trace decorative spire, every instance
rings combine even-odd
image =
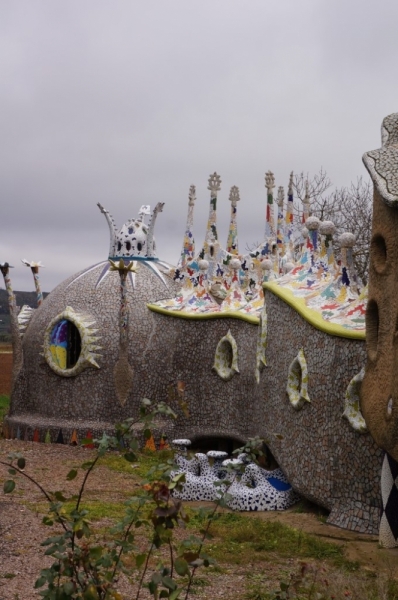
[[[149,213],[150,209],[149,205],[143,205],[140,210],[140,218],[128,220],[118,232],[114,220],[108,211],[98,203],[101,212],[105,215],[110,231],[110,240],[109,259],[115,261],[122,259],[132,260],[137,259],[142,259],[153,260],[155,256],[155,244],[153,236],[155,222],[158,213],[163,211],[164,203],[158,203],[153,211],[150,222],[148,227],[143,220],[143,216]]]
[[[195,244],[193,234],[193,216],[194,206],[196,198],[196,189],[194,185],[191,185],[189,190],[188,199],[188,213],[185,232],[182,250],[179,261],[177,266],[177,270],[181,273],[185,268],[188,262],[192,261],[194,257],[195,253]]]
[[[294,207],[293,202],[293,171],[292,171],[289,178],[288,191],[287,204],[285,220],[286,225],[285,232],[285,241],[286,243],[290,242],[291,237],[293,230],[293,215],[294,215],[293,211]]]
[[[209,215],[206,234],[206,243],[211,244],[218,239],[216,218],[217,198],[217,193],[221,188],[221,180],[219,175],[215,172],[209,177],[208,184],[208,190],[210,190],[210,204]]]
[[[7,262],[2,262],[4,263],[0,263],[0,269],[4,279],[6,291],[7,291],[10,314],[16,313],[16,301],[15,296],[12,289],[11,280],[9,274],[9,268],[15,268]]]
[[[42,303],[43,299],[43,295],[42,295],[39,277],[39,267],[43,268],[44,266],[40,261],[36,262],[32,261],[30,262],[25,259],[22,259],[22,263],[31,268],[32,273],[34,278],[35,287],[37,296],[37,306],[39,307]]]
[[[155,224],[158,213],[163,211],[164,203],[159,202],[155,207],[150,219],[149,228],[147,236],[147,257],[152,259],[155,255],[155,243],[153,235],[154,229]]]
[[[275,186],[275,181],[274,174],[269,170],[265,175],[265,186],[267,190],[267,199],[266,222],[265,236],[267,240],[270,236],[275,236],[275,226],[273,204],[273,189]]]
[[[227,252],[234,254],[238,254],[238,244],[237,221],[237,203],[240,199],[239,192],[239,188],[236,186],[232,186],[230,192],[229,199],[231,203],[231,214],[229,230],[227,242]]]
[[[145,216],[150,214],[150,205],[142,205],[139,211],[139,219],[137,219],[141,222],[144,222],[145,219],[144,218]]]
[[[310,211],[310,200],[309,189],[309,185],[308,178],[305,183],[305,196],[302,203],[303,203],[303,217],[302,222],[305,223],[309,217]]]
[[[20,334],[18,322],[16,302],[15,296],[13,292],[9,271],[10,268],[14,268],[8,262],[0,263],[0,270],[4,278],[4,282],[8,297],[10,320],[12,340],[13,354],[12,383],[12,389],[22,366],[23,362],[23,356],[21,336]]]
[[[319,226],[319,233],[321,237],[321,241],[320,258],[325,266],[325,270],[335,269],[335,261],[333,247],[333,235],[336,231],[336,227],[332,221],[322,221]]]
[[[284,241],[284,233],[283,212],[284,194],[284,190],[283,186],[279,186],[278,188],[277,203],[278,207],[277,226],[277,246],[280,251],[282,250]]]
[[[98,202],[97,205],[102,213],[103,213],[107,221],[110,233],[110,238],[109,257],[113,257],[116,256],[116,242],[117,230],[115,222],[111,214]]]
[[[350,232],[345,232],[339,236],[338,241],[340,245],[341,251],[341,290],[339,298],[345,300],[347,290],[352,295],[357,296],[360,290],[361,285],[356,274],[353,257],[353,248],[356,242],[356,238],[354,234]]]

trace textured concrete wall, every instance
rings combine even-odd
[[[343,417],[345,391],[350,381],[366,362],[365,342],[330,336],[313,328],[288,305],[267,290],[266,299],[268,326],[267,366],[262,372],[260,385],[264,385],[264,424],[261,432],[267,437],[271,450],[297,492],[331,510],[329,522],[349,529],[377,533],[380,510],[380,492],[379,488],[382,459],[382,452],[369,434],[361,434],[354,431]],[[286,391],[288,367],[302,347],[307,361],[309,381],[308,390],[311,403],[306,402],[301,410],[297,411],[290,404]],[[276,434],[284,438],[279,440]]]
[[[133,387],[125,405],[121,406],[116,397],[114,371],[119,351],[119,274],[111,271],[102,283],[95,287],[104,266],[99,266],[79,279],[75,276],[66,281],[51,293],[34,315],[23,338],[24,362],[12,399],[9,424],[15,428],[38,427],[44,433],[48,427],[55,433],[60,426],[69,431],[75,428],[84,432],[89,428],[99,432],[103,429],[109,429],[117,422],[137,414],[142,398],[147,397],[155,401],[170,400],[170,387],[175,391],[179,380],[185,383],[184,399],[188,404],[190,419],[185,418],[176,398],[170,402],[180,415],[175,423],[163,425],[170,435],[198,437],[206,436],[233,437],[242,440],[257,433],[256,403],[252,393],[256,391],[254,374],[257,333],[257,326],[234,319],[195,321],[169,317],[149,311],[145,304],[169,295],[175,284],[168,279],[169,291],[145,266],[139,265],[134,292],[129,283],[129,339],[128,358],[133,374]],[[88,367],[75,377],[63,377],[53,372],[42,353],[46,326],[67,307],[71,306],[77,313],[81,312],[96,321],[92,328],[98,330],[98,368]],[[239,372],[229,381],[223,381],[212,368],[217,344],[230,330],[237,343]]]
[[[370,252],[369,283],[369,299],[366,317],[367,333],[367,363],[365,376],[362,388],[362,409],[372,434],[379,445],[387,451],[394,459],[398,461],[398,348],[397,344],[398,332],[398,280],[397,276],[398,252],[397,232],[398,228],[398,208],[389,206],[382,199],[377,190],[374,191],[372,237]]]

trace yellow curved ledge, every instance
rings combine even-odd
[[[267,282],[263,284],[263,289],[270,291],[289,305],[305,319],[309,323],[315,328],[328,334],[351,339],[366,340],[366,333],[365,329],[360,331],[358,330],[351,330],[339,325],[324,320],[321,314],[317,311],[308,307],[305,302],[304,298],[299,298],[294,295],[291,290],[282,287],[273,282]]]
[[[181,318],[191,320],[202,320],[222,318],[234,318],[242,320],[254,325],[259,325],[259,317],[242,313],[238,311],[227,311],[211,313],[191,313],[184,311],[171,311],[153,304],[147,304],[147,308],[151,310],[168,316]]]

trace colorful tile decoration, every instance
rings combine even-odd
[[[193,233],[193,215],[196,196],[196,189],[194,185],[191,185],[189,191],[188,214],[182,250],[175,272],[177,273],[177,279],[184,274],[189,263],[194,259],[195,253],[195,243]]]
[[[306,225],[301,231],[293,226],[293,173],[289,180],[288,195],[284,217],[284,193],[282,185],[278,189],[278,216],[275,224],[273,193],[275,182],[274,174],[270,170],[265,177],[267,194],[265,238],[258,248],[246,254],[239,254],[237,235],[237,203],[239,199],[239,189],[234,185],[230,192],[231,210],[231,221],[225,250],[219,243],[217,231],[217,197],[222,181],[216,172],[209,177],[210,203],[209,216],[204,244],[199,254],[194,257],[192,244],[193,208],[196,193],[191,185],[189,197],[187,226],[179,266],[172,272],[174,279],[182,282],[178,296],[147,305],[152,310],[177,317],[200,319],[228,316],[258,323],[264,304],[263,286],[287,302],[316,327],[334,335],[365,339],[366,290],[362,290],[353,266],[352,249],[355,239],[351,233],[341,235],[341,262],[337,264],[333,252],[333,235],[335,228],[332,222],[321,223],[316,217],[309,216],[310,208],[308,184],[303,204],[303,221]]]

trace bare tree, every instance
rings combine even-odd
[[[356,243],[353,254],[354,262],[357,273],[363,283],[367,284],[368,274],[369,249],[371,233],[372,213],[372,194],[370,181],[358,178],[356,183],[351,183],[350,188],[344,187],[327,193],[332,184],[323,168],[312,178],[302,173],[295,175],[294,182],[295,195],[299,202],[296,206],[296,219],[301,212],[303,204],[306,200],[306,195],[310,203],[310,213],[323,220],[332,220],[336,227],[335,243],[341,233],[349,231],[356,235]],[[336,242],[336,252],[338,256],[339,248]]]
[[[306,197],[308,197],[312,206],[316,206],[317,212],[317,216],[322,220],[327,220],[323,216],[323,211],[327,209],[327,199],[330,196],[325,196],[325,192],[333,185],[325,170],[321,167],[319,173],[310,178],[308,173],[306,174],[303,172],[294,175],[293,185],[296,198],[300,203],[296,203],[296,211],[297,215],[301,213],[302,205],[305,201]]]

